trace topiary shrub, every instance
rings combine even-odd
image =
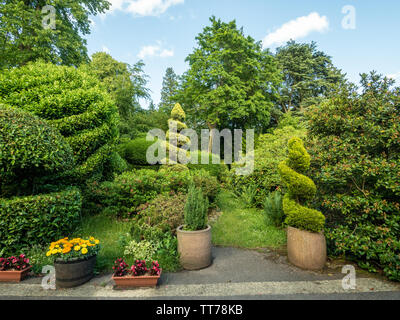
[[[136,165],[148,165],[148,161],[147,160],[146,155],[148,148],[154,144],[156,142],[152,141],[147,141],[146,138],[139,138],[134,140],[133,140],[126,143],[122,146],[120,147],[124,150],[122,150],[122,153],[125,159],[129,164]]]
[[[18,197],[10,199],[0,199],[0,256],[14,253],[25,247],[30,247],[33,245],[43,245],[64,237],[75,229],[80,220],[81,207],[82,203],[79,189],[71,189],[62,192],[43,195],[39,195],[24,197]]]
[[[52,174],[58,174],[66,170],[73,168],[74,160],[72,150],[68,144],[58,131],[49,125],[43,120],[26,111],[3,105],[0,106],[0,197],[6,197],[18,194],[29,194],[33,192],[37,180]]]
[[[73,151],[77,167],[67,174],[73,181],[81,182],[96,175],[101,177],[104,164],[113,150],[118,134],[118,111],[114,103],[98,80],[82,70],[73,67],[59,66],[42,62],[28,64],[20,68],[16,68],[4,71],[0,75],[0,102],[26,110],[48,121],[48,123],[57,128],[66,139]]]
[[[315,197],[316,191],[316,187],[313,181],[303,174],[310,168],[310,156],[304,147],[301,139],[297,138],[292,138],[288,144],[288,158],[279,164],[278,170],[280,175],[288,190],[283,199],[283,210],[286,216],[285,223],[292,227],[311,232],[318,232],[322,231],[325,222],[325,218],[322,213],[316,210],[305,207],[304,205]]]
[[[192,163],[188,163],[187,166],[190,170],[205,170],[209,172],[212,176],[217,177],[218,180],[224,182],[227,176],[229,171],[227,166],[220,159],[218,155],[214,155],[205,151],[195,151],[191,153],[191,159],[197,159],[197,164]],[[219,160],[217,164],[213,164],[213,157],[217,157],[215,158]],[[207,159],[208,163],[206,164],[202,164],[202,158]]]
[[[287,126],[280,129],[275,129],[272,133],[260,135],[254,154],[254,171],[250,175],[240,176],[234,172],[239,165],[234,163],[229,174],[229,184],[235,189],[235,193],[242,194],[249,187],[255,190],[254,205],[261,208],[265,199],[270,192],[274,192],[278,188],[284,189],[284,184],[281,180],[278,170],[278,165],[285,160],[287,153],[287,148],[289,140],[294,137],[305,138],[306,134],[306,129],[296,129],[291,126]]]

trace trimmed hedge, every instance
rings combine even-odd
[[[96,174],[101,174],[105,162],[112,151],[118,137],[118,110],[110,96],[98,80],[84,71],[73,67],[59,66],[42,62],[34,62],[22,67],[4,71],[0,76],[0,101],[13,106],[29,111],[46,120],[60,131],[70,145],[77,161],[77,168],[68,174],[74,181],[82,182]]]
[[[58,131],[39,118],[30,113],[23,110],[3,105],[0,105],[0,174],[2,178],[0,180],[0,196],[10,196],[4,189],[13,189],[13,184],[21,184],[21,180],[28,179],[31,189],[34,180],[43,176],[72,169],[74,164],[74,159],[72,150],[68,144]],[[19,190],[21,193],[21,186],[16,186]]]
[[[149,147],[153,145],[156,141],[147,141],[146,138],[139,138],[128,142],[119,147],[124,158],[130,165],[149,165],[146,158],[146,154]]]
[[[35,245],[44,245],[50,242],[69,235],[75,228],[80,220],[81,207],[82,203],[79,189],[70,189],[62,192],[25,197],[19,197],[7,200],[5,199],[0,199],[0,255],[6,255],[15,254],[18,250]]]

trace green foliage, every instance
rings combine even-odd
[[[44,176],[58,173],[72,168],[74,164],[74,158],[71,148],[58,131],[50,126],[44,121],[26,111],[20,110],[6,106],[0,104],[0,173],[2,178],[0,180],[0,196],[9,196],[24,193],[31,193],[34,188],[35,180]],[[21,190],[24,180],[29,180],[28,187],[30,192]]]
[[[333,255],[344,255],[357,261],[361,267],[374,271],[381,268],[391,280],[400,280],[400,244],[399,240],[400,228],[400,139],[400,113],[398,108],[400,100],[400,89],[393,87],[394,82],[379,75],[372,73],[362,75],[361,82],[362,86],[360,90],[352,86],[344,86],[333,96],[318,106],[312,107],[307,114],[311,135],[309,151],[312,155],[312,173],[319,190],[318,203],[327,215],[328,225],[327,235],[329,252]]]
[[[246,207],[246,208],[250,208],[253,206],[255,198],[257,191],[254,185],[248,185],[243,188],[243,189],[239,191],[239,189],[236,190],[236,195],[239,196],[244,203]]]
[[[3,72],[0,76],[0,101],[5,103],[31,112],[43,119],[58,129],[72,148],[77,164],[75,169],[66,173],[72,181],[81,182],[96,175],[101,176],[104,164],[113,150],[114,145],[118,137],[118,112],[112,100],[101,86],[98,80],[80,69],[58,66],[41,62],[26,64],[22,67]]]
[[[236,163],[233,164],[229,176],[230,187],[235,189],[235,193],[240,194],[250,186],[256,190],[254,204],[258,207],[262,206],[264,200],[268,195],[269,193],[274,191],[278,188],[284,188],[284,185],[281,180],[278,170],[278,164],[286,159],[288,141],[294,137],[304,138],[306,135],[306,129],[296,129],[290,126],[279,129],[275,129],[273,133],[260,135],[254,154],[254,170],[250,175],[242,176],[235,174],[235,169],[241,166]]]
[[[147,159],[146,158],[146,154],[149,147],[153,145],[156,141],[147,141],[146,138],[139,138],[134,140],[133,140],[126,143],[121,146],[121,150],[124,157],[127,162],[133,165],[148,165]]]
[[[138,224],[145,224],[151,227],[155,227],[165,232],[175,233],[176,229],[184,223],[184,208],[186,201],[186,194],[179,193],[177,194],[174,193],[170,194],[163,194],[158,196],[153,200],[143,205],[138,208]]]
[[[220,191],[221,187],[216,177],[211,175],[208,171],[202,170],[196,170],[195,172],[191,173],[192,179],[195,186],[201,189],[203,193],[208,199],[210,203],[214,202],[216,197]]]
[[[187,199],[184,209],[184,219],[185,225],[184,229],[188,231],[194,231],[203,230],[207,228],[207,217],[209,205],[208,198],[204,197],[201,188],[196,188],[193,183],[189,188]]]
[[[167,114],[170,114],[174,106],[174,98],[178,92],[179,87],[178,78],[173,69],[174,68],[167,68],[165,75],[163,79],[161,94],[161,100],[159,106],[159,110]]]
[[[153,258],[155,254],[156,250],[154,243],[145,240],[138,242],[135,241],[135,240],[131,240],[125,248],[124,253],[124,258],[130,263],[132,263],[137,260],[144,260],[147,262],[145,263],[153,261]]]
[[[109,7],[110,3],[105,0],[82,0],[66,2],[59,0],[47,1],[0,1],[1,18],[0,23],[0,37],[2,41],[0,48],[0,68],[9,68],[23,65],[30,61],[40,59],[57,64],[72,65],[76,66],[88,60],[85,37],[90,33],[90,16],[105,12]],[[55,9],[56,20],[54,28],[44,28],[42,23],[50,13],[47,9],[42,14],[42,10],[45,5],[52,5]]]
[[[284,215],[282,203],[282,194],[278,191],[274,191],[276,192],[269,193],[264,202],[264,214],[267,218],[269,220],[277,227],[282,227],[284,220]]]
[[[81,207],[81,196],[79,190],[75,189],[71,189],[62,192],[35,196],[13,198],[8,200],[4,199],[0,199],[0,254],[10,254],[24,247],[29,247],[36,244],[46,244],[64,237],[70,233],[77,225],[80,219]]]
[[[196,37],[197,46],[186,60],[189,64],[189,70],[183,75],[182,88],[177,97],[182,102],[185,109],[196,124],[207,124],[210,128],[255,128],[261,130],[270,123],[270,111],[277,96],[277,87],[281,80],[277,65],[274,58],[267,50],[263,50],[261,42],[257,42],[249,36],[245,36],[243,29],[238,28],[235,21],[225,23],[213,16],[210,20],[211,25],[204,28],[203,32]]]
[[[309,170],[310,162],[310,156],[304,147],[301,139],[297,138],[292,138],[288,144],[288,158],[279,164],[278,169],[282,179],[288,189],[288,191],[283,200],[283,209],[286,216],[285,223],[292,227],[312,232],[318,232],[322,231],[325,222],[325,218],[322,213],[316,210],[305,207],[304,204],[312,200],[316,193],[316,187],[313,181],[309,178],[302,174]]]
[[[283,86],[280,91],[280,111],[285,113],[289,111],[300,111],[301,107],[306,107],[314,103],[318,103],[325,96],[334,89],[335,85],[344,82],[344,76],[341,71],[334,67],[331,58],[323,52],[317,50],[317,46],[315,42],[309,44],[305,43],[301,44],[294,41],[289,41],[286,45],[277,49],[276,58],[283,72],[284,78]]]
[[[197,159],[197,164],[193,163],[188,163],[187,166],[190,170],[203,170],[208,171],[211,175],[215,177],[220,181],[225,181],[228,174],[228,168],[220,159],[218,155],[213,154],[203,151],[196,151],[191,153],[191,159]],[[202,158],[209,162],[202,165]],[[217,163],[213,165],[213,157],[215,157]]]

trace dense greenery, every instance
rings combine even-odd
[[[357,260],[361,266],[371,270],[382,268],[391,279],[400,280],[399,238],[400,230],[400,117],[400,88],[392,88],[393,82],[373,73],[369,75],[363,75],[361,80],[362,88],[360,92],[353,86],[344,86],[337,93],[320,105],[309,110],[308,115],[310,130],[310,151],[312,155],[312,174],[319,190],[318,198],[321,208],[327,216],[330,229],[328,234],[330,253],[337,255],[343,254]]]
[[[136,138],[138,139],[131,140],[119,146],[119,152],[122,157],[130,164],[135,165],[148,165],[148,160],[147,162],[146,154],[149,147],[153,145],[156,141],[149,141],[145,138]]]
[[[101,178],[104,164],[109,158],[118,137],[118,113],[114,103],[97,79],[83,71],[72,67],[64,67],[42,62],[28,64],[23,67],[0,73],[0,101],[33,113],[43,119],[48,119],[48,123],[58,129],[72,149],[77,166],[67,174],[75,182],[81,182],[94,176]]]
[[[209,205],[208,199],[203,195],[201,188],[197,188],[193,183],[189,187],[187,199],[184,209],[184,230],[189,231],[196,231],[203,230],[207,228],[207,216]]]
[[[23,248],[30,247],[34,245],[43,245],[57,239],[62,238],[74,231],[80,221],[81,205],[81,198],[80,191],[76,189],[73,189],[61,192],[49,194],[24,197],[18,197],[10,199],[0,199],[0,255],[11,255]]]

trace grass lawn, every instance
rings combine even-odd
[[[284,230],[276,227],[265,218],[262,210],[253,208],[246,208],[242,201],[234,196],[233,194],[227,191],[223,191],[219,196],[217,200],[218,205],[223,213],[216,222],[212,223],[212,236],[214,245],[253,249],[258,248],[278,248],[286,244],[286,234]]]

